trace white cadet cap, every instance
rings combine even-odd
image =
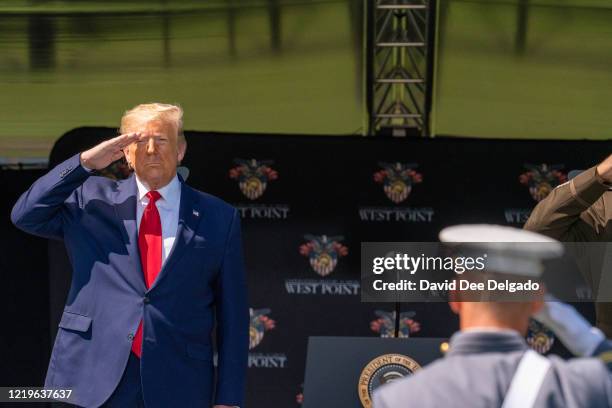
[[[542,260],[557,258],[563,254],[564,248],[560,242],[544,235],[512,227],[486,224],[467,224],[444,228],[439,234],[440,241],[446,244],[454,244],[476,256],[486,256],[485,271],[539,278],[543,271]]]

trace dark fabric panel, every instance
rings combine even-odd
[[[190,169],[188,185],[221,197],[241,210],[245,251],[249,280],[249,301],[253,310],[251,334],[252,346],[248,385],[248,407],[292,407],[297,406],[303,380],[307,339],[314,335],[355,336],[381,336],[393,331],[395,304],[361,304],[358,290],[360,242],[369,241],[436,241],[439,230],[447,225],[469,222],[499,223],[520,227],[537,201],[520,175],[539,170],[546,174],[551,188],[560,183],[568,171],[592,166],[611,150],[611,142],[478,140],[453,138],[419,139],[370,139],[358,137],[331,137],[256,135],[187,132],[188,150],[183,164]],[[401,329],[404,336],[448,337],[458,328],[457,321],[445,304],[401,304]],[[49,254],[51,287],[50,301],[52,336],[62,309],[70,277],[69,265],[61,243],[51,243]],[[116,134],[116,130],[107,128],[80,128],[67,133],[58,141],[51,154],[52,166],[87,147]],[[582,311],[592,320],[593,313],[591,305],[580,305]],[[15,183],[15,198],[30,182]],[[317,252],[316,245],[328,245],[329,257]],[[555,342],[551,351],[564,355],[565,351]],[[42,354],[37,361],[38,367],[47,366]],[[401,175],[394,182],[389,175],[395,170]],[[40,304],[35,312],[46,318],[40,309],[49,308]]]
[[[30,184],[45,172],[38,170],[0,170],[0,184],[2,191],[0,202],[0,244],[1,251],[0,262],[0,309],[2,313],[2,322],[0,340],[0,384],[7,386],[19,385],[24,386],[42,386],[50,353],[49,334],[49,312],[47,243],[45,239],[35,237],[22,232],[13,226],[10,220],[10,212],[14,203]]]

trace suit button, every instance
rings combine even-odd
[[[131,333],[127,335],[128,339],[128,340],[132,341],[134,339],[134,335]]]
[[[143,298],[143,302],[146,304],[150,303],[150,301],[149,297],[144,296],[146,297]]]

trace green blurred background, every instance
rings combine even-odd
[[[45,1],[5,0],[0,2],[0,157],[46,157],[56,138],[77,126],[117,126],[123,111],[141,102],[156,101],[179,103],[185,108],[185,129],[199,130],[327,135],[364,134],[368,126],[365,108],[363,0],[293,1],[289,0],[159,1]],[[611,137],[607,121],[612,99],[612,0],[439,0],[438,25],[432,126],[433,134],[476,137],[606,139]]]
[[[479,137],[577,139],[609,139],[612,135],[609,118],[612,111],[612,0],[446,0],[440,2],[436,84],[432,124],[434,133]]]

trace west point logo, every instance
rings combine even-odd
[[[289,205],[247,205],[235,204],[235,207],[240,214],[241,218],[260,219],[287,219],[290,211]]]
[[[525,164],[524,166],[528,171],[520,175],[519,179],[520,183],[527,186],[532,197],[536,202],[540,202],[542,200],[557,186],[567,181],[567,177],[566,173],[559,171],[565,167],[564,165],[558,165],[538,164],[540,165]]]
[[[527,221],[531,213],[532,209],[506,209],[504,212],[506,223],[511,224],[518,224],[522,225]]]
[[[564,168],[564,165],[549,165],[544,163],[539,165],[525,164],[524,168],[528,170],[519,176],[519,182],[523,185],[527,186],[529,193],[535,202],[539,202],[548,196],[553,189],[567,180],[567,175],[560,170]],[[523,225],[528,219],[533,209],[523,208],[508,208],[504,210],[504,215],[506,223],[511,224]]]
[[[268,316],[272,310],[268,308],[257,309],[249,308],[250,317],[249,340],[249,350],[256,348],[263,340],[265,332],[272,330],[276,327],[276,322]],[[250,353],[248,357],[248,368],[285,368],[287,361],[287,355],[280,353]]]
[[[355,280],[344,281],[334,280],[313,280],[287,279],[285,282],[286,293],[298,295],[350,295],[355,296],[359,294],[360,282]]]
[[[233,161],[236,166],[229,170],[229,178],[236,181],[241,192],[251,202],[247,203],[235,203],[235,206],[239,212],[242,218],[255,219],[274,219],[283,220],[288,218],[290,210],[289,205],[283,204],[255,204],[254,201],[262,197],[266,191],[269,183],[278,179],[279,177],[278,171],[270,167],[274,164],[274,160],[241,159],[236,157]]]
[[[386,338],[395,337],[395,319],[396,313],[395,311],[389,312],[380,310],[376,310],[374,314],[378,317],[370,323],[371,330],[379,334],[381,338]],[[416,314],[413,310],[412,311],[400,313],[399,338],[407,338],[420,331],[420,323],[413,319]]]
[[[418,223],[422,222],[427,223],[432,222],[434,211],[432,208],[398,208],[376,207],[363,207],[359,209],[359,216],[361,221],[396,222],[409,222]]]
[[[530,319],[528,328],[528,332],[526,337],[526,341],[531,348],[541,354],[547,353],[552,347],[554,343],[555,338],[553,332],[541,323],[533,319]]]
[[[423,182],[423,175],[414,170],[418,165],[414,163],[404,163],[396,162],[392,163],[384,162],[379,162],[378,164],[381,170],[375,172],[373,176],[374,183],[383,184],[383,190],[388,199],[393,203],[397,205],[406,201],[412,191],[414,185]],[[359,207],[359,217],[361,221],[378,222],[394,222],[427,223],[432,222],[434,210],[428,207],[421,208],[403,207],[391,206],[393,207]]]
[[[285,368],[287,364],[287,356],[282,353],[249,353],[248,360],[248,368]]]
[[[250,317],[249,340],[249,351],[260,344],[264,337],[264,333],[275,328],[276,322],[267,316],[271,311],[269,308],[259,309],[254,309],[250,308]]]
[[[266,189],[269,182],[278,179],[278,173],[269,166],[275,163],[271,160],[265,160],[259,161],[255,159],[246,160],[237,158],[233,162],[238,165],[229,171],[230,178],[238,181],[240,190],[249,200],[254,200],[262,196]]]
[[[400,162],[392,163],[380,162],[379,166],[383,169],[376,172],[373,177],[375,182],[383,185],[383,189],[387,197],[396,204],[398,204],[406,200],[412,190],[413,185],[422,182],[422,175],[414,170],[419,165],[415,164],[399,163]]]
[[[308,258],[309,264],[313,271],[320,276],[324,278],[329,276],[335,269],[340,259],[348,255],[348,248],[340,242],[344,240],[344,236],[333,236],[305,234],[304,238],[308,241],[299,247],[299,253],[303,256]],[[359,294],[360,282],[356,280],[303,279],[285,279],[285,287],[288,294],[297,295],[346,295],[355,296]]]
[[[325,277],[334,271],[338,263],[339,258],[346,256],[348,253],[348,248],[340,243],[345,238],[341,236],[335,236],[329,237],[325,235],[317,236],[308,234],[303,237],[309,241],[301,246],[299,250],[301,255],[308,257],[310,265],[315,272],[321,276]]]

